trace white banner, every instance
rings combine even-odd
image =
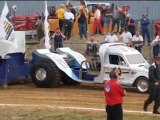
[[[47,5],[47,1],[45,1],[45,18],[44,25],[45,29],[44,27],[45,31],[45,47],[46,49],[50,49],[51,47],[50,43],[49,30],[50,30],[48,20],[48,12]]]
[[[5,8],[3,8],[0,20],[0,34],[1,32],[0,36],[0,40],[6,40],[6,42],[10,42],[14,45],[15,45],[16,48],[17,46],[17,44],[15,39],[15,35],[14,28],[12,24],[9,20],[10,19],[9,16],[9,11],[6,1],[4,7]]]

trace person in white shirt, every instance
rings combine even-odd
[[[120,39],[123,43],[128,44],[126,45],[131,47],[132,45],[132,34],[128,31],[126,27],[122,29],[124,30],[123,31],[120,37]]]
[[[141,53],[141,51],[143,44],[143,37],[141,36],[139,31],[136,31],[136,34],[133,36],[132,41],[133,45],[135,48],[136,49]]]
[[[74,21],[74,17],[73,13],[70,12],[70,10],[69,5],[66,5],[66,9],[67,9],[64,13],[64,31],[65,39],[66,37],[68,41],[69,40],[71,36],[71,32],[73,23]]]
[[[111,43],[118,42],[118,37],[115,35],[113,31],[111,31],[111,33],[106,36],[105,41],[106,42]]]
[[[157,54],[160,54],[160,34],[159,32],[155,39],[151,42],[151,46],[153,47],[153,56],[154,58],[159,55]]]

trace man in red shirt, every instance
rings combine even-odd
[[[110,80],[106,82],[105,81],[104,87],[105,101],[106,105],[107,119],[108,120],[123,120],[123,112],[122,108],[123,98],[126,94],[126,92],[118,82],[117,79],[117,75],[115,71],[116,70],[112,70],[109,74]]]
[[[160,17],[157,21],[157,23],[155,24],[155,28],[156,32],[155,35],[156,37],[160,32]]]

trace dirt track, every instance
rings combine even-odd
[[[16,104],[31,105],[35,105],[39,106],[38,108],[43,107],[49,105],[55,106],[78,107],[82,107],[95,108],[104,109],[104,97],[102,85],[96,85],[98,84],[93,85],[89,84],[81,84],[77,86],[69,86],[61,85],[57,88],[48,88],[50,89],[42,88],[38,88],[33,84],[23,84],[21,85],[13,85],[8,87],[8,89],[4,89],[0,88],[0,104]],[[37,111],[37,109],[36,110],[31,107],[23,108],[12,108],[4,106],[0,106],[1,110],[0,111],[0,115],[3,116],[3,120],[28,120],[29,118],[23,119],[27,116],[25,115],[28,113],[29,114],[33,112]],[[128,94],[127,92],[127,97],[125,97],[124,109],[127,110],[137,110],[142,111],[142,109],[143,103],[147,96],[146,94],[140,94],[136,92],[135,93],[135,89],[128,89],[127,87]],[[43,48],[43,44],[39,44],[35,45],[28,45],[27,47],[26,54],[26,58],[31,59],[31,53],[36,49]],[[8,114],[14,117],[11,117],[7,118],[6,115]],[[31,118],[35,120],[35,119],[34,115],[30,117]],[[39,114],[43,111],[39,111],[41,112],[35,117],[39,116]],[[149,110],[150,111],[151,110],[152,104]],[[50,112],[49,115],[54,113]],[[79,45],[75,45],[75,49],[77,46]],[[36,120],[40,120],[38,117]],[[69,42],[76,40],[74,39]],[[14,118],[15,116],[19,118]],[[48,120],[53,120],[52,118]],[[29,111],[26,113],[26,112],[23,111]],[[41,109],[45,110],[44,108]],[[79,42],[78,39],[77,42]],[[45,113],[44,110],[43,113]],[[105,36],[100,36],[103,37]],[[84,42],[86,41],[81,41]],[[66,112],[65,110],[64,113]],[[22,115],[23,117],[20,116]],[[46,120],[48,119],[43,119]],[[67,119],[62,119],[65,120]]]
[[[88,85],[83,84],[76,86],[66,86],[62,85],[57,88],[37,88],[32,84],[27,84],[25,85],[15,85],[11,86],[10,85],[8,89],[1,89],[0,92],[0,103],[17,104],[27,104],[46,105],[64,106],[79,107],[85,107],[104,108],[103,90],[101,85]],[[142,108],[143,102],[146,97],[146,95],[144,94],[140,94],[136,93],[134,89],[126,89],[129,91],[127,96],[125,99],[124,109],[135,110],[142,110]]]

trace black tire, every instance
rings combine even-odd
[[[74,80],[73,80],[68,76],[64,73],[63,72],[62,80],[63,84],[68,85],[79,85],[80,83]]]
[[[148,92],[149,87],[148,82],[148,78],[142,76],[142,77],[137,78],[135,85],[138,92],[143,93],[144,93]]]
[[[49,60],[42,60],[40,61],[39,61],[33,64],[31,75],[32,79],[34,83],[37,87],[47,88],[52,87],[57,87],[59,85],[61,78],[61,72],[53,62]],[[43,72],[44,74],[41,73]]]

